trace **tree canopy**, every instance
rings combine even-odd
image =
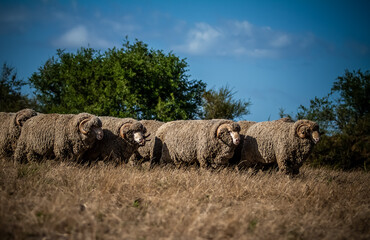
[[[250,101],[241,100],[237,100],[233,99],[235,92],[227,86],[223,86],[217,91],[213,89],[206,91],[203,95],[203,99],[204,119],[215,119],[222,118],[229,119],[233,120],[239,117],[246,115],[250,113],[248,109],[250,105]]]
[[[28,96],[21,93],[21,88],[27,84],[24,80],[18,79],[17,74],[14,68],[9,66],[5,62],[3,65],[1,77],[0,82],[0,112],[15,112],[24,108],[35,107],[35,102],[27,97]]]
[[[171,52],[166,54],[161,50],[149,49],[147,44],[137,40],[133,44],[126,39],[121,48],[113,48],[103,52],[89,48],[81,48],[75,53],[68,53],[59,49],[55,57],[52,57],[29,78],[32,87],[36,89],[35,94],[43,112],[76,113],[84,111],[101,116],[105,115],[121,117],[132,117],[138,119],[156,119],[164,121],[199,118],[201,109],[202,95],[205,90],[206,84],[200,80],[189,80],[188,65],[185,59],[181,59]]]

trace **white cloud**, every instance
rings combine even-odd
[[[177,48],[182,50],[183,51],[191,53],[196,55],[204,53],[211,49],[214,45],[215,46],[219,39],[222,37],[222,33],[218,29],[214,28],[209,25],[205,23],[197,23],[194,29],[192,29],[188,32],[187,41],[186,43],[182,45],[177,47]]]
[[[247,21],[241,21],[243,22],[236,21],[232,21],[234,22],[230,22],[229,25],[231,27],[233,35],[241,35],[252,36],[253,32],[253,25]]]
[[[281,48],[287,46],[291,43],[291,41],[290,37],[286,34],[278,34],[274,37],[276,38],[273,38],[271,42],[271,46],[275,48]]]
[[[88,32],[85,26],[80,25],[71,29],[62,35],[60,39],[59,38],[59,43],[66,46],[75,47],[84,46],[88,44]]]
[[[109,47],[110,43],[106,40],[102,38],[100,38],[89,32],[86,26],[82,25],[79,25],[72,28],[63,34],[56,40],[52,43],[57,47],[63,48],[65,47],[69,47],[73,48],[84,47],[90,45],[94,47]]]
[[[213,26],[206,23],[198,23],[192,28],[187,30],[187,37],[182,44],[174,47],[175,50],[193,55],[208,55],[231,56],[246,56],[254,58],[278,58],[283,57],[303,51],[309,46],[313,45],[315,41],[314,36],[308,34],[309,42],[305,35],[296,35],[286,32],[277,31],[268,26],[257,26],[247,21],[229,21],[223,23],[219,26]]]

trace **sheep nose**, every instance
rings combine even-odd
[[[145,139],[142,137],[138,137],[137,139],[137,143],[141,146],[145,145]]]
[[[104,135],[103,130],[101,129],[94,129],[95,131],[97,141],[98,140],[102,140]]]
[[[103,133],[101,132],[102,133],[98,133],[96,137],[98,140],[102,140],[103,138]]]
[[[238,139],[237,137],[234,142],[235,145],[239,145],[240,141],[239,137]]]
[[[313,131],[311,135],[311,138],[314,144],[317,144],[320,140],[320,135],[318,131]]]

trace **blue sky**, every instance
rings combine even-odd
[[[172,51],[181,58],[186,58],[189,65],[190,78],[204,81],[209,89],[227,85],[236,91],[235,99],[251,100],[250,114],[242,117],[249,120],[260,121],[278,119],[279,108],[284,108],[287,113],[295,113],[300,104],[308,106],[310,98],[326,96],[337,76],[343,75],[345,69],[354,70],[370,70],[370,1],[301,0],[297,1],[229,1],[148,1],[144,0],[128,1],[48,1],[0,1],[0,64],[5,62],[16,68],[19,77],[26,79],[56,53],[56,49],[61,48],[73,52],[82,46],[105,50],[122,44],[123,40],[126,35],[132,40],[136,38],[148,44],[150,48]]]

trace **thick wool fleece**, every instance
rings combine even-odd
[[[93,115],[86,113],[81,113],[76,115],[72,114],[40,114],[26,122],[18,141],[14,156],[14,160],[22,162],[29,161],[36,161],[42,159],[49,159],[56,158],[62,160],[70,160],[75,161],[88,149],[93,146],[93,145],[96,140],[96,135],[92,128],[101,128],[102,124],[99,118]],[[90,119],[84,126],[84,130],[88,132],[86,135],[80,132],[79,125],[84,119]]]
[[[156,132],[157,132],[158,128],[164,124],[165,123],[160,121],[154,120],[142,120],[139,122],[143,124],[143,125],[146,129],[149,136],[146,140],[146,142],[145,146],[142,146],[137,149],[131,157],[130,160],[131,161],[135,164],[143,163],[148,161],[152,158]]]
[[[31,109],[24,109],[15,113],[11,113],[1,112],[0,115],[0,123],[1,121],[0,130],[0,157],[10,158],[14,152],[19,136],[20,136],[22,127],[27,120],[37,115],[35,111]]]
[[[100,141],[96,142],[93,148],[90,149],[84,154],[83,159],[86,162],[92,162],[100,160],[111,162],[118,164],[123,162],[127,163],[132,154],[139,148],[139,144],[134,141],[134,132],[141,132],[144,134],[146,131],[145,127],[138,121],[134,119],[130,118],[102,117],[100,117],[103,125],[104,138]],[[120,131],[121,127],[126,124],[131,124],[129,128],[125,129],[125,138],[120,137]]]
[[[314,145],[313,141],[308,137],[303,139],[298,137],[296,130],[297,126],[303,122],[310,125],[312,129],[318,125],[314,122],[306,120],[300,120],[296,122],[288,121],[283,119],[275,121],[260,122],[253,125],[248,129],[242,147],[241,158],[241,162],[249,166],[259,165],[260,163],[265,164],[277,163],[281,171],[290,174],[295,174],[299,173],[299,169],[303,163],[308,157],[312,150]]]
[[[198,164],[202,167],[216,167],[228,164],[229,159],[233,156],[236,147],[233,143],[231,135],[224,131],[221,134],[220,138],[217,137],[217,130],[219,126],[225,123],[229,124],[233,131],[238,132],[240,131],[240,126],[232,121],[220,119],[215,119],[213,120],[186,120],[169,122],[162,125],[158,130],[156,134],[155,144],[153,158],[154,163],[159,160],[162,163],[173,163],[178,167],[183,164]]]

